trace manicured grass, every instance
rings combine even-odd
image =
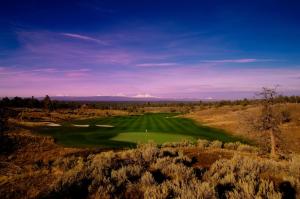
[[[119,134],[113,138],[112,139],[112,140],[119,141],[131,142],[140,143],[145,143],[149,141],[147,140],[153,140],[158,144],[162,144],[168,142],[175,142],[179,140],[193,140],[195,139],[191,136],[178,134],[175,136],[171,133],[153,132],[144,133],[138,132],[125,132]]]
[[[186,140],[194,141],[200,138],[211,140],[220,140],[224,142],[235,141],[242,141],[238,138],[227,134],[221,130],[198,125],[191,119],[176,117],[176,114],[164,113],[148,113],[143,115],[123,116],[119,116],[93,119],[76,121],[63,123],[61,127],[40,127],[35,129],[39,133],[53,136],[57,141],[59,143],[67,146],[84,147],[103,147],[107,148],[134,147],[138,143],[148,142],[148,140],[152,140],[159,144],[166,142],[172,142]],[[89,127],[75,127],[71,124],[89,124]],[[95,125],[110,125],[114,127],[98,127]]]

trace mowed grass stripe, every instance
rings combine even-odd
[[[171,118],[164,118],[164,123],[166,128],[171,132],[175,133],[179,132],[179,130],[177,126],[178,125],[174,125],[174,122],[169,119]]]
[[[166,120],[164,116],[162,117],[153,117],[158,129],[159,129],[164,132],[167,132],[171,130],[167,127],[166,123],[165,119]]]
[[[145,129],[143,130],[147,129],[148,118],[150,117],[144,116],[143,115],[142,120],[140,125],[140,129]]]
[[[149,122],[147,126],[148,130],[148,131],[157,132],[157,130],[153,116],[152,118],[150,114],[149,121]]]
[[[137,117],[137,119],[133,122],[129,128],[133,131],[142,131],[140,130],[144,127],[141,126],[142,120],[143,120],[145,116],[139,116],[141,117]]]
[[[119,127],[121,131],[131,130],[131,128],[132,124],[136,121],[134,120],[137,120],[137,117],[133,116],[128,116],[126,119],[125,117],[123,121],[120,125],[122,126],[117,127],[117,130],[119,130]]]
[[[190,127],[185,126],[187,125],[182,124],[181,120],[178,118],[169,118],[172,123],[173,123],[176,130],[177,131],[173,133],[186,134],[190,134],[190,129],[191,131]]]
[[[124,119],[120,118],[122,117],[116,116],[114,118],[110,118],[110,123],[108,123],[114,126],[114,128],[119,128],[119,126],[123,126],[122,125],[120,125],[124,123]]]

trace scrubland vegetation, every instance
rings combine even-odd
[[[25,165],[31,172],[9,174],[1,173],[1,198],[132,198],[283,198],[295,198],[300,185],[300,172],[299,155],[290,155],[281,160],[270,159],[261,154],[258,148],[236,143],[224,143],[217,141],[212,142],[204,140],[199,140],[196,145],[189,142],[175,143],[167,143],[159,148],[153,143],[140,145],[135,149],[120,151],[110,151],[99,153],[74,152],[57,158],[51,157],[47,160],[37,161],[31,165]],[[208,156],[212,158],[202,158]]]
[[[1,129],[0,180],[0,198],[175,198],[300,198],[300,159],[299,152],[300,126],[299,119],[300,107],[298,103],[289,100],[298,100],[297,96],[288,98],[277,96],[272,102],[271,107],[264,106],[261,100],[242,100],[234,102],[184,103],[162,103],[159,107],[158,103],[134,103],[129,105],[130,109],[118,108],[109,108],[109,104],[100,108],[94,108],[92,104],[73,103],[78,107],[53,108],[53,102],[49,99],[42,101],[38,101],[39,107],[27,107],[15,106],[9,99],[10,106],[2,106],[6,99],[2,100],[0,124]],[[232,135],[243,137],[249,140],[248,144],[237,142],[224,142],[213,139],[209,140],[199,139],[193,142],[188,140],[180,142],[165,142],[159,145],[153,142],[138,144],[136,148],[68,148],[58,144],[56,139],[51,136],[34,135],[31,129],[42,126],[49,122],[62,124],[75,121],[100,121],[107,121],[113,116],[121,117],[125,116],[136,117],[157,112],[177,113],[182,117],[188,117],[203,125],[223,129]],[[273,128],[278,132],[275,145],[278,156],[270,156],[271,148],[271,138],[267,132]],[[157,120],[158,126],[162,129],[166,129],[165,125],[167,118]],[[153,124],[154,119],[146,118],[140,130],[144,130],[147,121]],[[268,116],[268,120],[263,120],[264,113]],[[117,107],[124,107],[119,103],[113,104]],[[134,128],[139,127],[139,123],[133,124]],[[264,130],[261,125],[268,125]],[[269,124],[275,125],[270,128]]]

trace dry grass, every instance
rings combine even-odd
[[[257,148],[238,143],[228,143],[224,144],[220,142],[200,140],[195,144],[185,142],[177,144],[173,143],[160,148],[153,143],[139,145],[136,149],[101,152],[73,149],[65,149],[55,145],[50,138],[41,145],[41,137],[32,136],[14,153],[13,158],[1,156],[1,161],[8,164],[1,164],[1,172],[0,177],[1,181],[0,188],[1,198],[108,198],[280,198],[289,194],[295,195],[299,193],[300,171],[299,156],[295,155],[287,156],[285,160],[273,160],[253,153]],[[31,135],[27,132],[23,132],[22,139]]]
[[[261,143],[261,138],[258,132],[250,131],[247,127],[247,121],[245,121],[247,116],[254,116],[259,114],[259,107],[254,105],[244,106],[236,105],[234,106],[228,106],[208,108],[202,110],[198,110],[192,113],[185,115],[185,117],[191,118],[202,124],[226,130],[227,132],[253,140],[262,145],[266,145],[266,142]],[[286,111],[290,112],[291,121],[284,123],[280,126],[282,133],[280,143],[285,152],[293,152],[300,153],[300,149],[299,145],[300,141],[300,104],[286,104],[286,108],[284,110],[282,105],[277,108],[277,110],[282,111]]]
[[[12,119],[10,121],[31,126],[32,125],[42,125],[47,123],[45,122],[59,122],[68,120],[85,119],[97,117],[103,117],[119,115],[128,115],[128,112],[119,110],[111,110],[89,109],[77,109],[73,110],[69,109],[61,109],[48,113],[40,109],[19,108],[16,110],[20,111],[18,118]]]

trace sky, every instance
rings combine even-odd
[[[281,94],[300,95],[300,1],[294,0],[235,0],[188,0],[184,1],[170,0],[126,0],[75,0],[71,1],[55,0],[0,0],[0,96],[37,96],[107,96],[153,97],[170,98],[225,99],[252,97],[263,87],[273,87],[277,85]]]

